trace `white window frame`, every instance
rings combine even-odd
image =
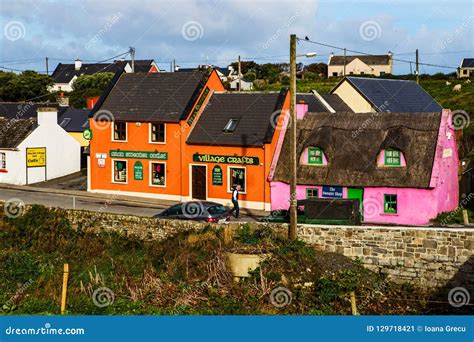
[[[155,160],[151,160],[150,162],[149,160],[149,186],[154,187],[162,188],[166,188],[167,182],[167,163],[164,161]],[[164,185],[161,185],[153,184],[152,179],[153,172],[152,171],[152,164],[155,163],[164,164],[165,168],[164,177],[165,175]]]
[[[167,126],[165,122],[159,122],[159,123],[164,125],[164,141],[162,142],[158,142],[152,141],[152,125],[156,123],[150,123],[148,124],[149,128],[149,143],[152,144],[159,144],[163,145],[166,144],[166,140]]]
[[[129,170],[128,166],[129,166],[128,160],[124,159],[111,159],[111,174],[112,178],[111,179],[112,183],[117,184],[128,184],[129,174],[128,176]],[[125,162],[126,164],[126,181],[124,182],[115,181],[114,173],[115,169],[115,162],[118,161]]]
[[[228,165],[227,168],[227,193],[232,193],[231,174],[230,169],[244,169],[245,171],[245,177],[244,181],[245,191],[239,191],[239,193],[243,194],[247,194],[247,168],[243,166],[236,166]]]
[[[7,156],[5,152],[0,152],[0,170],[5,170],[7,169],[7,165],[6,158]]]
[[[111,141],[114,142],[120,142],[118,143],[128,142],[128,122],[120,121],[125,123],[125,127],[126,139],[124,140],[115,140],[114,138],[115,134],[115,121],[111,121],[112,125],[111,126]]]

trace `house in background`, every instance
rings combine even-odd
[[[51,92],[62,91],[69,92],[73,90],[73,83],[79,76],[86,75],[92,75],[101,72],[110,72],[115,73],[123,71],[127,73],[133,72],[132,71],[131,61],[121,60],[114,61],[113,63],[83,63],[78,59],[72,64],[65,64],[59,63],[51,76],[54,83],[50,90]],[[138,73],[156,73],[160,71],[154,60],[134,60],[134,70]]]
[[[337,77],[351,75],[367,75],[382,76],[385,74],[393,74],[393,64],[392,53],[389,51],[387,55],[363,55],[341,56],[336,56],[332,53],[330,54],[328,62],[328,69],[327,74],[328,78],[333,77]]]
[[[58,113],[56,108],[51,107],[37,108],[37,117],[19,119],[15,118],[8,119],[0,117],[0,183],[5,183],[19,185],[31,184],[56,178],[80,171],[80,144],[62,128],[58,124]]]
[[[246,80],[242,74],[241,72],[239,76],[238,70],[236,70],[231,66],[229,66],[229,73],[227,79],[229,83],[229,89],[232,90],[242,90],[246,91],[254,89],[253,88],[253,82],[249,80]],[[239,81],[240,78],[240,83]]]
[[[386,79],[359,77],[345,77],[332,89],[330,93],[338,96],[356,113],[381,112],[440,112],[442,108],[427,92],[414,81],[404,80]]]
[[[460,66],[457,71],[457,74],[458,78],[470,78],[474,73],[474,58],[464,58],[461,62]]]

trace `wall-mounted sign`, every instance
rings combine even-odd
[[[40,147],[36,148],[28,148],[26,149],[27,161],[27,167],[45,167],[46,165],[46,147]]]
[[[107,158],[107,154],[105,153],[96,153],[96,158],[99,159],[105,159]]]
[[[167,160],[168,158],[168,153],[166,152],[159,152],[137,151],[130,151],[114,150],[110,150],[110,154],[109,152],[111,158],[123,158],[144,159]]]
[[[88,128],[83,131],[83,138],[88,141],[92,139],[92,130],[89,128]]]
[[[322,197],[331,198],[342,198],[343,196],[343,187],[337,186],[323,186],[322,189]]]
[[[223,179],[222,168],[219,166],[217,165],[213,167],[212,174],[212,185],[222,185],[223,183]]]
[[[193,155],[193,161],[196,162],[217,163],[220,164],[231,164],[252,165],[259,165],[259,157],[235,156],[216,155],[202,154],[197,153]]]
[[[143,166],[141,162],[140,161],[136,161],[134,165],[134,180],[143,180]]]
[[[100,168],[104,168],[105,167],[105,163],[106,159],[100,158],[98,160],[98,165]]]

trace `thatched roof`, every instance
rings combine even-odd
[[[36,119],[33,118],[16,120],[18,119],[6,119],[0,118],[0,149],[5,148],[16,148],[37,126]]]
[[[441,116],[440,112],[434,113],[363,113],[359,114],[349,113],[307,113],[304,119],[297,122],[297,152],[298,158],[306,147],[316,146],[322,148],[328,160],[328,166],[320,166],[298,165],[298,184],[371,187],[385,186],[392,187],[429,188]],[[381,150],[386,148],[394,148],[402,151],[407,163],[407,167],[377,167],[377,157]],[[287,131],[273,180],[289,183],[290,152],[289,135]]]

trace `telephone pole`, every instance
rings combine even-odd
[[[49,75],[48,61],[48,57],[45,57],[46,70],[46,74]]]
[[[343,64],[344,62],[343,71],[343,76],[346,76],[346,48],[344,48],[344,60]]]
[[[419,53],[417,48],[416,50],[416,81],[418,85],[419,83]]]
[[[173,61],[173,72],[176,72],[176,63],[174,58]]]
[[[238,75],[239,93],[241,90],[241,58],[239,54],[238,59]]]
[[[297,159],[296,155],[297,151],[296,137],[297,133],[296,106],[296,35],[291,33],[290,38],[290,112],[289,125],[288,125],[290,133],[290,159],[291,161],[290,170],[290,225],[288,235],[289,240],[297,240],[297,198],[296,194],[297,180]]]
[[[136,72],[135,71],[135,49],[134,47],[130,47],[131,64],[132,73]]]

